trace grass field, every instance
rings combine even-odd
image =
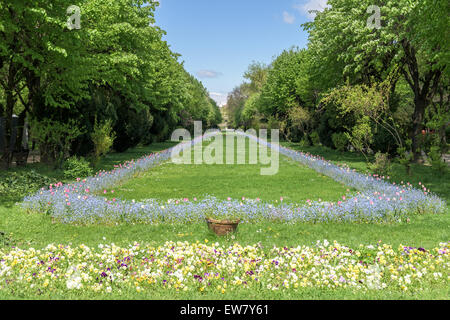
[[[8,248],[12,246],[42,248],[51,243],[77,246],[83,244],[96,248],[99,244],[114,243],[119,246],[127,246],[135,241],[156,246],[162,245],[167,241],[209,242],[227,246],[238,243],[244,246],[258,244],[265,248],[304,245],[313,245],[318,240],[338,241],[342,245],[353,247],[375,244],[380,240],[397,248],[399,244],[430,249],[450,239],[449,214],[415,216],[409,223],[391,224],[290,224],[266,222],[239,225],[238,233],[232,236],[218,237],[209,231],[206,224],[160,225],[75,226],[52,223],[51,217],[41,214],[27,214],[10,200],[0,201],[0,229],[4,234],[0,239],[0,248]],[[264,200],[276,200],[282,197],[287,201],[302,201],[309,199],[335,200],[347,192],[347,187],[334,181],[281,156],[279,175],[263,177],[259,175],[260,165],[176,165],[168,162],[152,169],[138,177],[115,188],[115,197],[126,199],[137,199],[157,198],[164,199],[202,197],[207,194],[222,198],[260,198]],[[250,292],[244,289],[224,294],[186,293],[175,293],[162,289],[149,292],[124,292],[120,295],[65,294],[47,293],[38,297],[28,296],[26,292],[11,293],[7,290],[0,290],[0,298],[59,298],[192,299],[382,299],[422,298],[427,299],[449,299],[448,281],[428,288],[418,293],[379,291],[358,292],[346,289],[327,290],[323,289],[300,289],[274,292],[266,291]],[[421,181],[450,204],[450,173],[443,175],[436,173],[430,167],[414,165],[411,176],[407,176],[403,168],[397,165],[391,181],[409,181],[416,184]],[[341,153],[322,147],[300,148],[299,144],[285,143],[286,146],[320,155],[336,163],[344,163],[362,172],[367,171],[364,158],[352,153]],[[137,148],[122,154],[111,154],[104,159],[97,169],[111,169],[115,165],[174,145],[170,143]],[[51,170],[42,166],[34,166],[33,169],[57,179],[61,178],[61,172]]]
[[[202,164],[194,164],[194,153],[191,154],[192,164],[179,165],[169,162],[148,171],[140,176],[117,187],[113,197],[129,200],[135,199],[136,201],[150,198],[163,199],[202,198],[211,195],[223,200],[228,198],[239,199],[243,197],[253,199],[259,198],[264,201],[276,201],[282,199],[287,202],[298,202],[310,199],[322,199],[326,201],[334,201],[346,193],[349,188],[294,161],[284,156],[280,156],[279,172],[275,175],[268,175],[264,176],[259,173],[261,168],[269,165],[249,164],[249,144],[247,138],[245,148],[239,148],[235,144],[235,154],[245,153],[246,164],[236,164],[230,165],[214,164],[210,165]],[[223,164],[227,161],[224,153]],[[208,146],[209,142],[204,142],[204,146]],[[224,138],[224,148],[226,143]]]

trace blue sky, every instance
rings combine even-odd
[[[306,47],[307,41],[307,33],[302,30],[301,24],[313,18],[307,10],[323,8],[326,4],[326,0],[174,0],[160,0],[160,5],[155,14],[156,24],[168,33],[164,38],[170,45],[172,50],[182,55],[186,70],[201,80],[213,98],[221,104],[225,103],[227,94],[236,86],[244,81],[242,76],[251,62],[256,61],[269,63],[284,50],[293,46]]]

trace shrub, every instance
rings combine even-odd
[[[64,177],[67,179],[72,179],[90,176],[93,174],[93,170],[90,166],[89,162],[82,157],[78,158],[74,156],[65,161],[64,166]]]
[[[313,145],[316,146],[320,145],[320,139],[319,134],[315,131],[314,131],[309,135],[311,136],[309,136]]]
[[[347,146],[349,141],[347,136],[343,133],[334,133],[332,136],[332,140],[335,147],[338,151],[343,152]]]
[[[95,166],[99,163],[100,157],[104,155],[109,152],[114,142],[115,138],[115,134],[112,130],[112,120],[108,120],[101,124],[95,123],[94,130],[91,135],[92,140],[94,145],[93,164]]]
[[[32,131],[31,129],[32,137],[38,144],[41,154],[41,160],[46,159],[54,162],[56,168],[61,168],[64,160],[68,158],[70,154],[72,143],[80,136],[84,133],[84,128],[80,128],[79,124],[74,120],[70,120],[65,123],[48,119],[46,119],[39,121],[34,119],[31,123]]]
[[[442,160],[442,155],[440,149],[441,148],[437,146],[433,146],[428,154],[433,169],[434,169],[440,172],[445,172],[447,168],[447,164]]]
[[[308,147],[310,146],[310,142],[307,135],[304,135],[302,139],[301,139],[299,143],[301,147]]]
[[[406,151],[411,147],[412,142],[409,138],[406,142],[406,147],[401,147],[397,149],[397,152],[399,156],[397,159],[400,164],[404,166],[408,175],[411,175],[411,162],[413,158],[413,154],[414,153]]]
[[[375,173],[379,175],[387,175],[390,173],[391,169],[391,163],[390,161],[387,153],[377,152],[375,156],[375,162],[371,164],[369,164],[369,168]]]
[[[20,201],[23,197],[27,195],[35,192],[43,187],[49,186],[50,184],[56,182],[50,178],[39,174],[34,171],[13,172],[7,171],[3,173],[0,172],[0,198],[3,200],[7,200]]]

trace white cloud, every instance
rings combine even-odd
[[[285,11],[283,13],[283,21],[288,24],[293,24],[295,21],[295,16]]]
[[[221,93],[215,92],[210,92],[209,94],[211,98],[217,102],[217,104],[221,107],[225,105],[226,105],[227,101],[228,94]]]
[[[197,76],[201,78],[216,78],[222,75],[222,73],[212,70],[201,70],[197,72],[196,71]]]
[[[327,4],[327,0],[308,0],[306,3],[302,4],[298,4],[294,5],[294,8],[298,10],[300,13],[305,14],[311,19],[314,19],[316,14],[313,12],[309,12],[311,11],[315,11],[315,10],[319,11],[323,11],[326,7],[330,7]]]

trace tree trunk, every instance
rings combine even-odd
[[[12,129],[13,119],[12,119],[15,102],[14,96],[12,90],[5,91],[6,99],[5,122],[4,135],[4,151],[1,159],[3,167],[7,170],[10,168],[13,156],[14,147],[15,141],[15,137],[13,137],[13,127]]]
[[[442,69],[433,69],[434,62],[429,63],[429,69],[421,75],[415,49],[407,40],[403,40],[402,44],[405,54],[405,68],[402,69],[405,79],[410,86],[414,94],[415,109],[413,117],[413,124],[411,132],[413,159],[414,162],[418,162],[421,158],[420,151],[420,143],[422,139],[421,131],[423,130],[424,126],[423,121],[426,108],[430,105],[431,101],[437,90],[442,74]]]

